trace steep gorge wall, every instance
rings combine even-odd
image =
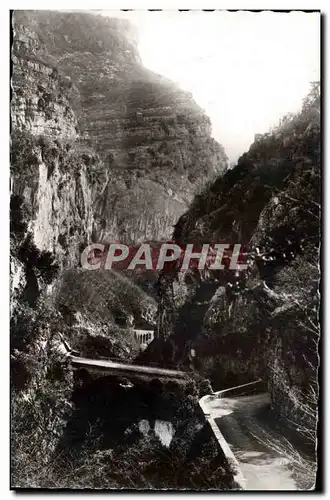
[[[36,34],[23,25],[15,29],[12,50],[12,60],[13,64],[11,114],[12,129],[11,160],[11,173],[12,193],[21,199],[25,207],[29,228],[39,249],[55,253],[59,262],[64,265],[76,263],[79,252],[79,244],[91,238],[93,220],[93,187],[87,171],[88,165],[97,162],[95,152],[88,150],[84,151],[78,141],[78,122],[71,105],[71,99],[75,91],[71,82],[58,74],[58,70],[45,58],[39,56],[38,49],[40,43]]]
[[[177,218],[186,210],[196,188],[207,179],[226,169],[227,159],[222,147],[211,138],[210,121],[192,99],[191,95],[183,91],[167,79],[144,68],[141,64],[134,29],[125,21],[78,13],[66,13],[43,11],[16,11],[14,15],[12,130],[61,141],[71,146],[75,155],[80,158],[79,185],[75,187],[69,180],[66,188],[74,199],[74,192],[80,192],[76,205],[78,209],[89,199],[92,213],[74,219],[68,218],[71,227],[81,225],[89,229],[80,232],[101,242],[116,240],[131,243],[146,240],[168,239]],[[33,216],[40,212],[41,220],[35,223],[39,234],[46,219],[53,220],[56,228],[59,211],[67,215],[71,202],[58,203],[55,199],[55,208],[51,213],[48,208],[34,210]],[[52,184],[58,183],[60,175],[73,176],[72,158],[62,157],[57,167],[46,165],[40,172],[55,168]],[[95,151],[98,156],[99,167],[92,182],[88,182],[85,172]],[[40,178],[38,200],[44,200],[47,189]],[[20,171],[13,182],[20,192],[32,186],[20,187]],[[57,242],[62,230],[54,232],[55,250],[63,253]],[[36,171],[32,190],[36,190],[39,175]],[[50,227],[43,245],[49,247]],[[43,160],[38,151],[35,163],[39,165]],[[103,189],[93,189],[98,182]]]
[[[12,51],[13,70],[12,75],[12,88],[13,92],[11,106],[11,112],[12,128],[26,131],[36,135],[45,135],[53,137],[65,137],[69,139],[77,139],[78,133],[77,120],[69,102],[72,86],[70,81],[59,76],[56,67],[38,55],[39,41],[37,35],[22,24],[19,29],[15,29]]]
[[[79,266],[80,252],[90,241],[106,242],[117,240],[128,243],[169,238],[175,221],[186,209],[199,183],[226,168],[227,161],[223,148],[211,138],[210,122],[189,94],[178,88],[173,82],[144,68],[138,53],[135,29],[125,21],[80,13],[45,11],[15,11],[13,16],[11,134],[11,180],[12,194],[11,233],[12,303],[13,337],[22,335],[21,321],[38,330],[38,314],[34,308],[43,307],[42,299],[46,290],[51,309],[62,308],[63,316],[50,325],[54,330],[77,334],[77,348],[99,349],[126,357],[133,356],[137,347],[131,332],[132,325],[153,321],[155,300],[128,280],[109,273],[94,276],[75,270],[66,274],[65,269]],[[91,293],[95,299],[95,309],[85,307]],[[25,353],[29,340],[18,347]],[[55,277],[57,264],[61,272]],[[65,317],[69,317],[68,324],[63,324]]]
[[[218,179],[200,195],[196,196],[190,208],[178,221],[172,237],[179,243],[199,243],[218,242],[243,244],[247,255],[247,271],[192,271],[165,273],[159,279],[160,303],[158,315],[158,329],[166,344],[170,344],[169,353],[177,363],[190,364],[212,380],[215,390],[242,383],[261,377],[267,380],[274,410],[294,423],[305,436],[307,442],[315,443],[315,435],[318,389],[317,379],[318,359],[319,323],[318,315],[319,301],[320,178],[320,107],[319,88],[315,85],[297,115],[287,117],[270,133],[256,138],[249,151],[239,159],[237,166]],[[188,358],[192,346],[196,352],[196,361]]]

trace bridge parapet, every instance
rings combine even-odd
[[[151,343],[154,338],[154,331],[152,330],[142,330],[134,329],[134,335],[136,339],[139,343],[142,349],[146,348],[149,343]]]
[[[109,360],[94,359],[71,356],[70,357],[73,367],[79,368],[83,368],[88,370],[97,371],[127,378],[141,378],[145,379],[162,378],[177,380],[181,380],[186,379],[190,373],[177,370],[141,365],[126,364]]]

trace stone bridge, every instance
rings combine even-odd
[[[138,342],[139,343],[142,350],[146,348],[149,343],[151,343],[154,338],[154,331],[152,330],[144,330],[134,329],[134,334],[135,338]]]
[[[165,379],[180,380],[187,379],[190,373],[171,369],[163,368],[159,366],[141,365],[130,364],[105,358],[89,358],[83,357],[76,351],[72,350],[69,345],[61,334],[59,334],[61,341],[58,346],[58,350],[69,358],[73,367],[77,369],[84,369],[93,372],[103,373],[105,375],[112,375],[133,380],[135,379],[150,380],[157,378]],[[153,331],[141,330],[137,332],[143,332],[140,337],[143,342],[146,343],[150,342],[153,338]]]
[[[115,362],[109,359],[98,359],[86,358],[69,355],[73,367],[87,370],[91,372],[97,372],[106,375],[112,375],[134,381],[136,379],[146,380],[161,379],[181,380],[186,379],[189,375],[189,373],[181,371],[146,365],[136,365],[119,362]]]

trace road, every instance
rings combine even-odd
[[[238,461],[243,475],[246,481],[245,490],[295,490],[299,489],[293,477],[293,465],[285,452],[285,445],[278,434],[274,430],[265,416],[270,414],[268,410],[270,402],[267,392],[255,395],[215,399],[207,403],[207,408]]]
[[[129,372],[144,375],[142,374],[160,376],[172,378],[185,378],[188,373],[180,371],[154,367],[129,364],[114,362],[110,360],[96,359],[87,358],[75,356],[70,355],[70,358],[73,365],[87,368],[87,367],[103,369],[111,371],[116,371],[120,375],[121,371],[124,374]]]

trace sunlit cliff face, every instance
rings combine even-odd
[[[128,12],[114,11],[103,11],[103,15],[114,17],[127,17],[137,26],[139,33],[139,50],[145,66],[176,81],[184,89],[192,91],[194,97],[212,119],[214,137],[223,144],[230,160],[234,160],[248,148],[256,133],[266,132],[284,113],[297,111],[309,88],[309,82],[319,80],[320,36],[320,17],[318,13],[230,12],[223,11],[213,12],[194,11],[190,12],[166,11],[159,12],[137,11]]]

